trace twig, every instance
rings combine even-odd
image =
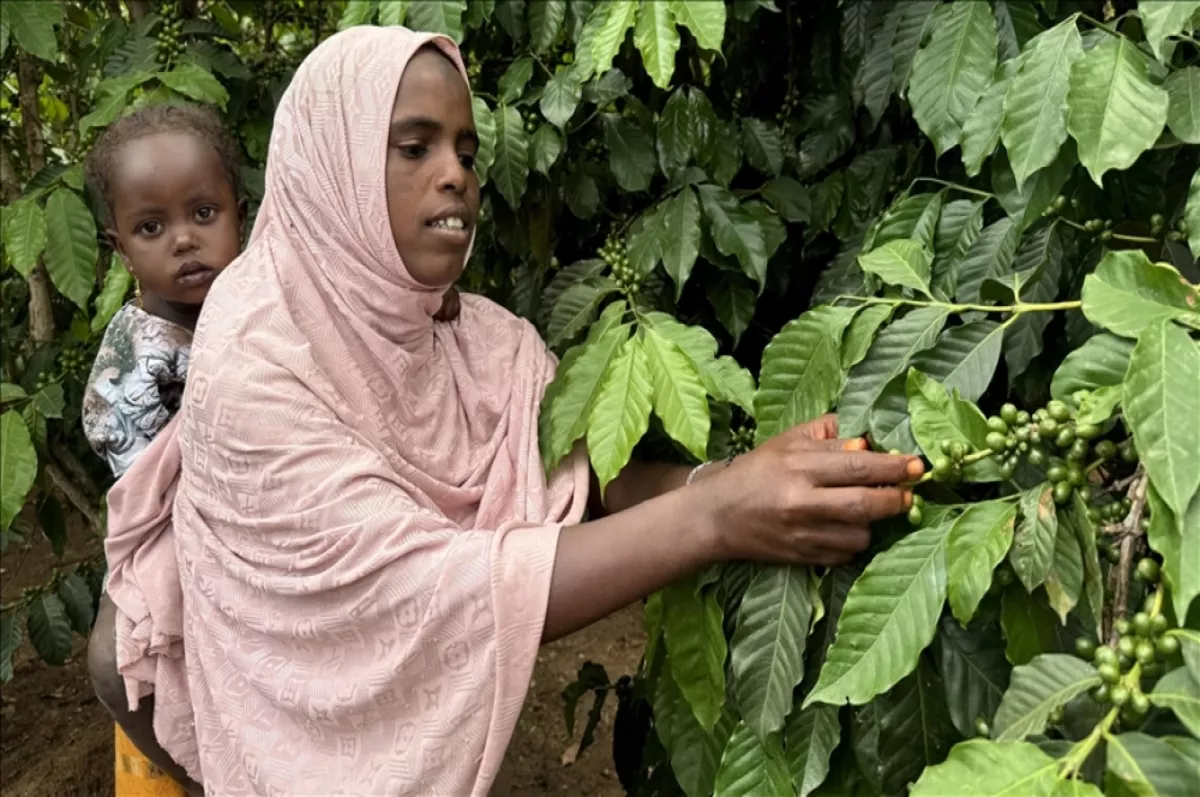
[[[55,486],[67,499],[86,519],[96,535],[103,539],[104,535],[104,526],[87,497],[83,492],[56,463],[48,463],[45,467],[45,471]]]
[[[1110,646],[1115,648],[1119,636],[1114,629],[1116,619],[1124,617],[1127,611],[1130,573],[1135,548],[1142,533],[1141,522],[1147,499],[1148,477],[1140,465],[1126,494],[1132,504],[1129,512],[1121,523],[1117,524],[1113,532],[1119,542],[1119,561],[1109,572],[1109,589],[1113,597],[1111,603],[1106,607],[1104,621],[1104,632]]]

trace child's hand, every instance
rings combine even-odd
[[[459,294],[455,286],[450,286],[444,294],[442,305],[438,312],[434,315],[434,321],[453,321],[458,317],[460,310],[460,301]]]

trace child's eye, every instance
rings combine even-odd
[[[476,162],[476,155],[464,154],[460,156],[460,161],[464,167],[464,168],[473,170]]]
[[[216,208],[212,206],[203,206],[197,209],[196,214],[197,218],[203,221],[211,220],[216,214]]]
[[[153,236],[158,234],[161,230],[161,224],[155,220],[149,220],[140,224],[135,230],[136,233],[148,236]]]

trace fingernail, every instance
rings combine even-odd
[[[918,477],[924,473],[924,466],[921,460],[917,459],[913,459],[907,464],[906,471],[910,477]]]
[[[912,506],[913,498],[913,493],[910,491],[905,491],[904,496],[904,504],[905,508],[909,508]]]

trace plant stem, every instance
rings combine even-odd
[[[1123,34],[1104,23],[1080,12],[1079,17],[1089,24],[1120,40],[1128,39]]]
[[[1149,237],[1128,235],[1117,233],[1113,233],[1110,239],[1132,243],[1146,243],[1155,244],[1160,243],[1158,239]]]
[[[1109,730],[1116,720],[1120,710],[1114,706],[1106,715],[1100,723],[1096,725],[1090,734],[1074,746],[1062,760],[1060,773],[1060,777],[1066,778],[1077,774],[1098,743],[1107,736]]]
[[[995,194],[966,186],[952,182],[930,177],[920,177],[913,180],[913,185],[919,182],[926,182],[941,185],[962,192],[982,197],[986,199],[995,199]]]
[[[946,302],[902,299],[882,297],[865,297],[850,295],[840,295],[833,301],[856,301],[866,304],[884,304],[894,306],[940,307],[956,313],[975,311],[993,313],[1013,313],[1018,315],[1033,312],[1049,312],[1081,308],[1082,302],[1078,300],[1046,303],[1030,303],[1020,302],[1010,305],[988,305],[969,303],[958,304]]]
[[[1109,591],[1114,596],[1105,613],[1103,629],[1110,647],[1116,647],[1118,636],[1114,627],[1117,619],[1125,616],[1128,608],[1128,593],[1131,568],[1135,545],[1142,534],[1141,521],[1145,508],[1147,497],[1148,479],[1143,467],[1139,466],[1137,473],[1127,492],[1132,504],[1130,511],[1120,525],[1117,534],[1119,541],[1119,562],[1109,570]]]

